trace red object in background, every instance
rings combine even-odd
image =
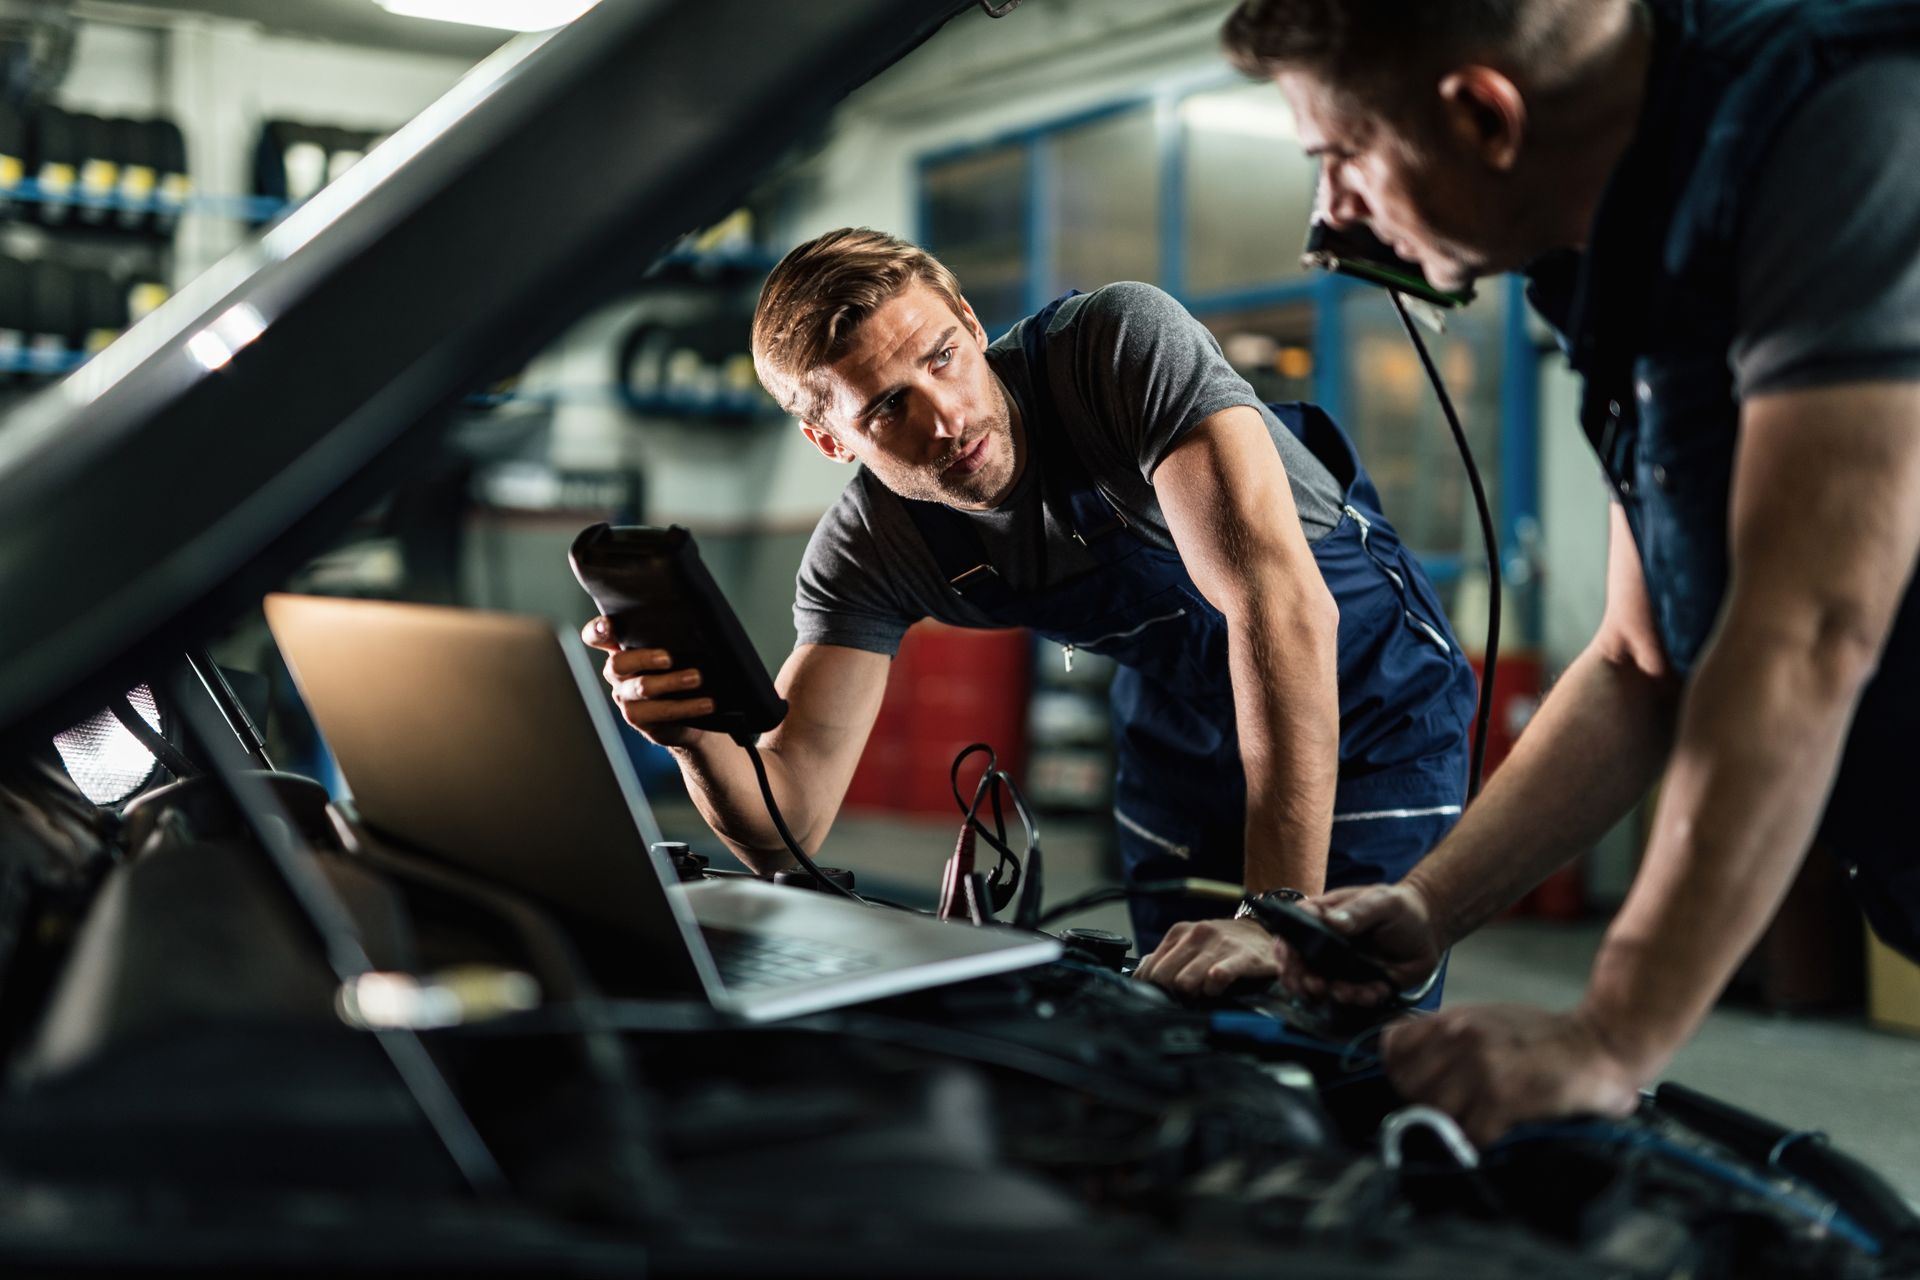
[[[1033,662],[1031,636],[1026,630],[969,630],[927,621],[910,628],[892,665],[881,710],[846,795],[847,808],[958,817],[949,781],[953,758],[969,743],[984,742],[995,748],[1001,769],[1023,781],[1027,750],[1027,721]],[[975,782],[986,760],[980,755],[969,762],[962,784]]]
[[[1516,739],[1537,709],[1544,690],[1544,667],[1539,654],[1529,651],[1501,654],[1497,665],[1487,739],[1484,776],[1490,777],[1510,752]],[[1586,901],[1583,866],[1578,861],[1557,871],[1515,904],[1509,914],[1567,920],[1580,918],[1585,913]],[[1477,656],[1471,660],[1478,680],[1482,674],[1482,660]]]
[[[1485,775],[1490,776],[1511,751],[1515,741],[1538,707],[1543,691],[1544,670],[1540,655],[1529,651],[1500,654],[1496,670],[1485,757]],[[1482,655],[1473,655],[1470,659],[1478,683],[1484,676]]]

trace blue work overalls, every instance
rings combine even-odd
[[[1097,559],[1100,566],[1052,587],[1014,592],[991,568],[979,536],[964,514],[940,504],[910,501],[904,504],[952,588],[1000,625],[1028,627],[1063,648],[1107,655],[1119,665],[1110,691],[1116,743],[1115,815],[1124,871],[1134,881],[1197,876],[1243,881],[1246,789],[1236,730],[1224,618],[1195,587],[1177,551],[1155,547],[1135,536],[1092,481],[1063,432],[1048,393],[1044,339],[1061,298],[1028,321],[1023,341],[1036,403],[1024,406],[1029,466],[1040,466],[1044,498],[1052,512]],[[1327,887],[1397,880],[1458,820],[1465,788],[1475,680],[1426,577],[1380,513],[1377,495],[1347,438],[1324,412],[1309,404],[1279,404],[1271,408],[1343,485],[1344,518],[1311,548],[1338,606],[1340,764]],[[1228,914],[1233,908],[1192,899],[1134,898],[1129,905],[1140,955],[1154,948],[1175,921]]]
[[[1744,214],[1777,138],[1810,95],[1864,58],[1890,53],[1920,54],[1920,0],[1652,0],[1656,40],[1641,128],[1609,182],[1583,255],[1559,255],[1530,269],[1532,304],[1558,331],[1573,368],[1584,378],[1581,419],[1632,530],[1668,662],[1682,675],[1690,672],[1723,604],[1730,572],[1729,503],[1741,412],[1727,356],[1737,335],[1738,252]],[[1857,710],[1822,828],[1822,840],[1845,861],[1862,907],[1883,939],[1920,959],[1920,796],[1912,770],[1920,745],[1920,590],[1909,587],[1880,665]]]

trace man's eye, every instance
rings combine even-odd
[[[938,353],[934,359],[933,368],[941,368],[951,363],[955,357],[957,350],[956,346],[950,345]]]
[[[876,408],[871,415],[871,420],[877,423],[888,421],[896,414],[903,400],[903,395],[897,392],[885,398]]]

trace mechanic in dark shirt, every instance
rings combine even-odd
[[[1059,300],[991,344],[948,270],[919,248],[872,230],[843,229],[796,248],[769,276],[754,322],[753,351],[762,381],[827,460],[864,464],[816,529],[797,580],[797,646],[776,681],[791,712],[761,743],[782,813],[809,852],[826,837],[879,709],[890,660],[909,625],[925,617],[962,627],[1028,626],[1059,646],[1115,658],[1116,830],[1128,875],[1137,881],[1203,876],[1285,894],[1394,879],[1431,847],[1461,811],[1473,676],[1417,563],[1399,545],[1345,436],[1313,406],[1262,404],[1203,327],[1160,289],[1128,282]],[[655,696],[698,684],[658,651],[616,652],[598,621],[585,638],[610,653],[605,672],[628,722],[674,751],[702,814],[744,862],[767,871],[788,861],[743,752],[727,738],[675,725],[705,704]],[[1131,904],[1146,979],[1195,995],[1275,973],[1270,940],[1255,921],[1193,899],[1136,898]]]
[[[1399,887],[1329,894],[1315,905],[1410,977],[1615,823],[1658,780],[1661,785],[1642,868],[1596,959],[1585,1000],[1572,1012],[1470,1006],[1396,1026],[1383,1040],[1390,1077],[1404,1094],[1450,1111],[1481,1141],[1520,1121],[1576,1111],[1624,1112],[1694,1030],[1778,906],[1815,837],[1845,860],[1863,908],[1887,942],[1920,958],[1920,793],[1911,775],[1920,728],[1920,604],[1910,586],[1920,542],[1920,2],[1897,0],[1241,0],[1223,34],[1240,67],[1278,83],[1321,170],[1321,209],[1334,224],[1365,223],[1442,285],[1524,268],[1535,307],[1554,326],[1583,385],[1582,422],[1614,491],[1607,611],[1595,639],[1562,678],[1472,811]],[[1313,995],[1326,987],[1281,949],[1285,983]]]

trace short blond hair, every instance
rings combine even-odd
[[[825,410],[825,395],[817,374],[846,354],[859,328],[873,313],[916,282],[925,284],[945,301],[958,318],[965,306],[954,274],[924,249],[894,236],[867,228],[846,227],[825,234],[792,249],[770,273],[757,304],[751,332],[751,350],[758,378],[784,411],[803,421],[818,424]]]

